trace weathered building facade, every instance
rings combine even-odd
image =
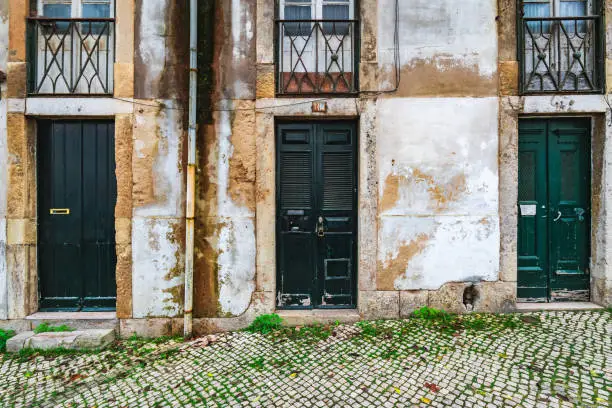
[[[198,3],[198,113],[193,286],[194,332],[241,328],[258,314],[277,311],[291,321],[403,317],[424,304],[456,312],[513,310],[517,301],[589,300],[608,307],[612,302],[612,276],[607,221],[612,194],[607,187],[611,111],[607,100],[608,36],[603,17],[610,1],[422,0],[235,0]],[[122,333],[162,334],[181,331],[185,288],[186,219],[189,4],[165,0],[86,1],[0,0],[0,71],[6,72],[0,107],[0,323],[27,327],[28,317],[39,311],[115,311]]]

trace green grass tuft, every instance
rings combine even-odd
[[[50,332],[68,332],[73,331],[75,330],[66,325],[54,326],[52,326],[45,322],[41,324],[34,329],[35,334]]]
[[[246,331],[253,333],[267,334],[277,330],[281,329],[283,320],[279,315],[275,314],[266,314],[258,316],[251,325],[246,328]]]
[[[426,320],[434,320],[438,321],[449,322],[455,317],[446,311],[428,307],[425,306],[418,309],[413,312],[413,316],[416,318]]]
[[[0,329],[0,352],[4,352],[6,347],[6,342],[7,342],[9,338],[13,337],[15,335],[15,331],[11,330],[8,330]]]

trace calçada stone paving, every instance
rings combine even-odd
[[[220,407],[536,407],[612,407],[612,313],[608,311],[593,312],[547,312],[503,316],[469,315],[461,326],[433,323],[420,319],[364,323],[278,332],[266,335],[241,332],[216,335],[184,343],[177,340],[147,341],[136,339],[126,340],[106,351],[86,354],[46,355],[35,354],[0,355],[0,407],[162,407],[185,406]]]

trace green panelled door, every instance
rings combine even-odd
[[[277,133],[277,272],[277,307],[282,308],[302,308],[355,307],[355,262],[357,230],[357,192],[356,127],[353,122],[337,122],[297,123],[278,124]]]
[[[590,211],[590,119],[523,119],[519,125],[519,172],[518,207],[518,299],[524,301],[585,301],[589,299]]]
[[[114,123],[110,121],[38,121],[38,255],[40,311],[64,310],[69,311],[114,310],[116,297],[115,272],[116,259],[115,244],[114,210],[117,196],[115,172],[114,137]]]

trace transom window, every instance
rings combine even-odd
[[[56,18],[109,18],[114,16],[113,4],[113,0],[38,0],[38,14],[45,17]]]
[[[578,17],[588,15],[587,11],[590,5],[588,0],[524,0],[524,17],[562,17],[567,16]]]
[[[354,4],[353,0],[281,0],[280,14],[280,18],[284,20],[345,20],[354,18]]]

